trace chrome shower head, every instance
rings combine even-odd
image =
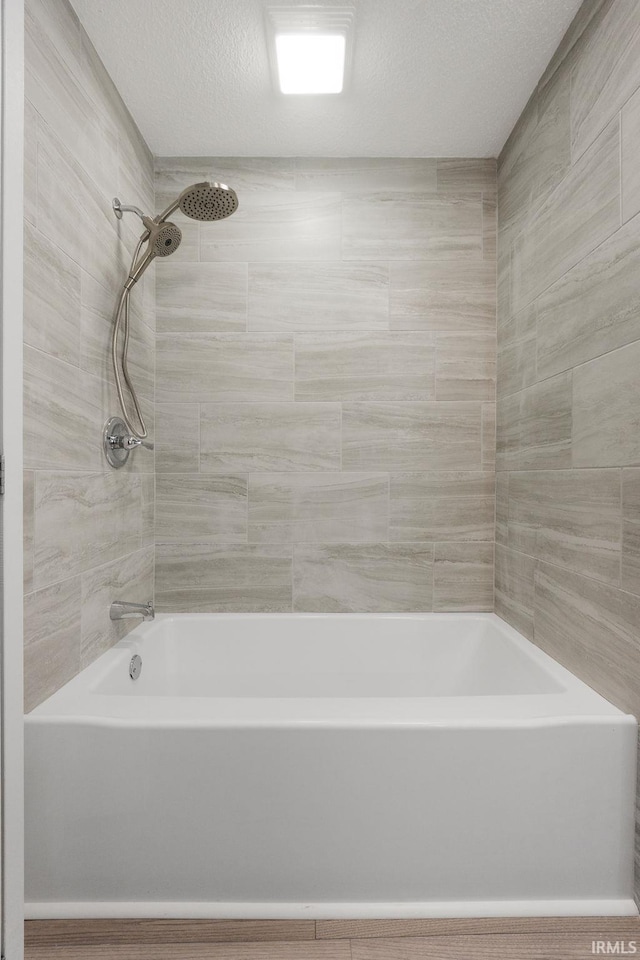
[[[149,244],[149,249],[155,256],[164,257],[171,255],[180,245],[182,238],[182,233],[179,227],[170,221],[166,221],[156,226],[156,224],[150,228]]]
[[[201,182],[188,187],[179,195],[178,202],[180,210],[187,216],[193,219],[203,221],[213,221],[223,219],[233,214],[238,209],[238,199],[234,190],[223,184],[219,183]]]
[[[186,216],[199,221],[211,221],[220,220],[230,216],[238,209],[238,199],[234,190],[224,184],[212,182],[202,182],[191,185],[181,192],[177,199],[157,218],[157,222],[161,223],[176,210],[180,209]]]

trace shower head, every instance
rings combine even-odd
[[[182,241],[182,233],[179,227],[170,221],[158,222],[143,215],[143,222],[146,228],[146,232],[141,238],[138,245],[138,251],[143,243],[147,243],[146,251],[140,260],[137,251],[125,286],[130,289],[140,278],[155,257],[167,257],[176,251]]]
[[[234,190],[224,184],[213,182],[202,182],[191,185],[185,189],[158,219],[160,224],[178,208],[187,216],[193,219],[201,221],[213,221],[223,219],[233,214],[238,209],[238,199]]]

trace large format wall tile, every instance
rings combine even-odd
[[[493,333],[496,326],[496,297],[495,264],[481,261],[471,263],[406,261],[390,263],[390,326],[392,330],[410,330]]]
[[[162,334],[157,337],[156,375],[158,379],[156,397],[160,403],[184,403],[241,400],[293,400],[293,338],[264,335],[243,336],[239,335],[190,334],[186,335]]]
[[[432,608],[433,544],[380,544],[365,545],[348,544],[327,546],[297,545],[294,551],[294,609],[298,611],[348,612],[402,612],[428,610]]]
[[[198,472],[200,467],[200,408],[198,403],[174,403],[168,404],[156,403],[155,441],[156,469],[157,474],[171,473],[184,474]]]
[[[622,538],[622,587],[626,590],[640,596],[640,469],[625,469],[622,473],[622,513],[623,517]]]
[[[247,542],[247,479],[242,476],[231,476],[180,474],[160,474],[156,480],[156,531],[158,539],[164,542],[183,542],[203,540],[226,543]]]
[[[621,485],[619,469],[603,470],[560,470],[513,473],[509,479],[508,543],[511,548],[539,559],[567,567],[586,576],[618,583],[620,576],[621,545],[620,540]]]
[[[252,474],[249,479],[249,541],[265,543],[339,542],[380,541],[386,539],[388,534],[389,490],[387,474],[338,473],[334,474]]]
[[[24,708],[28,712],[70,680],[80,670],[81,610],[81,577],[73,577],[26,595],[24,608],[25,630],[24,670],[25,674]]]
[[[589,255],[544,292],[537,300],[537,337],[534,350],[530,351],[540,379],[570,368],[638,339],[639,335],[638,314],[640,310],[640,217],[636,217],[614,233]]]
[[[392,473],[390,479],[390,539],[400,541],[492,541],[494,522],[494,483],[492,474],[472,473]]]
[[[498,436],[497,469],[520,470],[571,467],[571,443],[572,411],[571,374],[562,374],[556,377],[537,383],[518,394],[504,398],[497,404]]]
[[[25,220],[24,249],[24,339],[27,344],[77,366],[79,362],[80,320],[80,267]]]
[[[537,561],[533,558],[496,544],[495,553],[495,612],[530,640],[534,638],[534,581]]]
[[[158,332],[203,333],[246,331],[247,318],[247,263],[189,263],[172,260],[159,265],[156,287],[156,319]]]
[[[640,85],[640,11],[634,0],[618,0],[594,20],[585,32],[580,54],[571,69],[571,117],[573,158],[579,157]]]
[[[623,709],[637,713],[640,707],[640,661],[637,655],[640,617],[640,599],[613,586],[588,579],[547,564],[540,564],[536,575],[535,594],[535,642],[553,656],[558,657],[573,672]]]
[[[640,211],[640,173],[637,162],[638,152],[640,145],[640,87],[624,106],[621,115],[621,135],[622,209],[623,221],[627,221]]]
[[[437,158],[437,191],[446,194],[459,193],[468,195],[479,192],[494,196],[496,192],[496,160],[492,158],[475,159],[461,158]]]
[[[511,395],[533,384],[536,379],[536,302],[500,325],[498,343],[496,384],[497,394],[499,398]]]
[[[369,333],[351,334],[300,334],[295,336],[295,396],[297,400],[429,400],[435,397],[434,369],[435,357],[435,342],[431,334],[409,333]],[[451,397],[446,399],[467,399],[467,397]]]
[[[436,337],[436,399],[448,401],[482,400],[495,401],[496,359],[496,335],[466,334],[441,334]]]
[[[492,541],[485,543],[435,543],[434,560],[433,607],[434,611],[475,612],[493,610],[494,602],[494,546]]]
[[[547,199],[531,216],[513,246],[513,293],[515,310],[520,310],[546,288],[593,250],[620,225],[620,174],[619,165],[620,139],[619,120],[610,123],[585,154],[569,171],[564,179]]]
[[[573,466],[640,465],[640,378],[638,374],[640,367],[640,339],[635,342],[575,368],[573,376]]]
[[[465,196],[419,193],[404,194],[391,193],[348,195],[343,202],[343,223],[342,254],[344,259],[421,260],[482,259],[482,199]]]
[[[114,472],[93,474],[59,473],[37,473],[35,498],[36,524],[34,567],[35,587],[43,586],[63,577],[69,577],[136,550],[141,546],[142,525],[141,479],[133,474],[122,478]]]
[[[388,328],[389,310],[389,269],[386,263],[365,263],[318,262],[314,263],[249,263],[248,312],[248,326],[250,330],[262,331],[347,330],[384,330]]]
[[[219,612],[274,612],[291,610],[292,578],[291,546],[219,545],[206,542],[181,544],[166,544],[158,542],[156,552],[156,588],[157,606],[160,611]]]
[[[206,472],[252,471],[296,472],[340,469],[340,405],[336,403],[238,403],[203,404],[201,408],[201,469]]]
[[[376,192],[383,191],[430,192],[436,189],[436,172],[438,161],[432,158],[297,158],[295,162],[295,177],[296,189],[306,191],[323,191],[344,192],[365,191]],[[461,162],[468,165],[469,161]]]
[[[200,231],[200,259],[204,261],[261,261],[336,260],[340,258],[341,213],[341,194],[328,193],[280,192],[270,191],[247,193],[243,196],[238,209],[232,217],[216,222],[215,229]]]
[[[473,403],[404,403],[343,403],[343,440],[342,464],[344,469],[436,470],[478,470],[481,466],[481,406]]]

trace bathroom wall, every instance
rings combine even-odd
[[[25,708],[31,709],[101,653],[123,634],[123,625],[109,622],[109,602],[116,597],[146,601],[153,592],[153,454],[138,450],[119,473],[106,465],[101,448],[103,422],[118,411],[108,361],[108,345],[115,295],[127,271],[138,224],[135,219],[117,222],[109,205],[115,195],[148,209],[154,208],[153,160],[67,0],[26,0],[25,285]],[[133,293],[135,333],[130,366],[144,400],[145,412],[153,423],[155,302],[152,274]]]
[[[157,448],[156,601],[163,611],[348,611],[493,610],[495,315],[495,161],[487,160],[169,159],[156,160],[156,198],[159,209],[190,182],[212,178],[233,185],[240,198],[240,210],[227,221],[199,224],[179,218],[186,234],[179,252],[157,267]]]
[[[634,0],[596,0],[584,4],[525,109],[499,159],[498,405],[496,611],[622,709],[640,716],[640,5]]]

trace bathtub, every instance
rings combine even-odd
[[[26,906],[28,918],[77,917],[279,918],[636,915],[632,894],[636,724],[494,615],[163,615],[136,630],[26,717]],[[128,668],[134,653],[142,657],[142,675],[132,681]]]

